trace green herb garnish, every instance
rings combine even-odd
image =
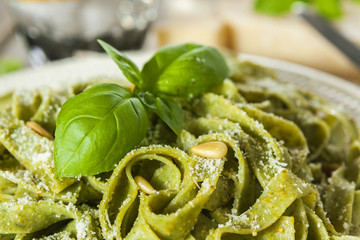
[[[300,2],[308,4],[314,8],[314,10],[322,16],[329,19],[336,19],[343,16],[343,7],[340,0],[256,0],[254,4],[254,9],[258,12],[271,15],[282,15],[286,14],[290,12],[293,4],[296,2]],[[352,0],[357,2],[360,0]]]
[[[98,41],[101,45],[118,66],[126,78],[135,85],[134,92],[115,84],[100,84],[90,88],[82,93],[71,98],[63,105],[57,119],[55,137],[55,148],[54,155],[56,174],[60,177],[74,177],[84,175],[93,175],[112,170],[124,155],[139,145],[144,138],[148,129],[148,111],[152,111],[177,134],[181,132],[183,125],[183,113],[175,98],[189,98],[200,94],[222,83],[229,74],[229,70],[223,57],[218,51],[213,48],[194,44],[185,44],[166,47],[161,49],[146,63],[141,71],[131,60],[114,48],[103,41]]]
[[[1,75],[14,71],[18,70],[24,67],[24,64],[18,59],[0,59],[0,75]]]

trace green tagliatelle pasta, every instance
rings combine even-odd
[[[151,115],[149,130],[141,145],[127,154],[113,171],[92,176],[75,178],[58,178],[55,174],[53,158],[54,142],[35,131],[27,122],[36,122],[52,135],[55,130],[56,116],[61,106],[68,98],[77,94],[93,83],[76,85],[60,91],[46,89],[12,93],[0,99],[0,239],[165,239],[207,240],[268,239],[301,240],[310,239],[353,240],[360,239],[360,142],[359,131],[353,120],[326,101],[310,93],[279,82],[271,71],[251,63],[239,62],[229,57],[229,64],[232,68],[232,76],[221,85],[211,91],[194,98],[180,101],[185,118],[182,132],[177,137],[156,115]],[[222,142],[228,147],[225,157],[213,158],[199,156],[191,150],[193,146],[210,142]],[[135,179],[140,176],[153,187],[154,191],[146,192]]]

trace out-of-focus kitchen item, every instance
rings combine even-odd
[[[159,10],[159,17],[154,29],[160,47],[169,44],[176,44],[186,42],[195,42],[220,48],[223,47],[230,47],[228,41],[228,29],[226,24],[224,24],[223,14],[218,7],[221,1],[211,0],[173,0],[169,1],[162,1]],[[237,5],[234,0],[235,6]]]
[[[15,28],[15,22],[13,17],[7,5],[4,0],[0,0],[0,75],[12,71],[16,70],[23,67],[27,61],[27,50],[26,45],[21,37],[16,33]]]
[[[6,6],[3,2],[0,1],[0,41],[0,45],[7,40],[13,31],[14,27],[14,23],[12,17],[11,19],[11,14],[8,13]]]
[[[356,67],[360,70],[360,48],[355,45],[342,35],[333,27],[331,25],[328,21],[323,18],[305,7],[301,7],[297,13],[299,15],[304,19],[312,26],[323,36],[342,52],[349,60],[353,62]]]
[[[71,56],[77,50],[89,50],[100,51],[101,49],[96,40],[101,39],[122,50],[129,49],[137,49],[141,47],[146,33],[151,23],[156,19],[157,13],[157,9],[159,4],[158,0],[141,0],[137,1],[125,0],[45,0],[41,1],[21,0],[7,0],[12,8],[18,23],[18,30],[25,35],[31,47],[32,46],[37,46],[43,49],[48,58],[53,59],[57,59]]]
[[[253,11],[253,0],[232,0],[210,1],[213,5],[206,8],[211,10],[204,11],[197,6],[204,0],[172,0],[166,5],[161,5],[159,19],[153,30],[158,37],[160,46],[172,43],[178,43],[192,41],[219,47],[227,47],[236,51],[286,60],[315,68],[333,74],[360,84],[360,72],[343,54],[298,16],[290,15],[279,17],[272,17],[259,14]],[[353,1],[343,1],[344,16],[333,23],[337,30],[356,44],[360,46],[360,6]],[[188,5],[192,4],[195,10],[191,16],[181,20],[183,14],[178,14],[179,18],[175,16],[176,9],[174,1],[179,5],[184,1]],[[162,11],[173,11],[171,17],[167,18],[162,17]],[[207,17],[203,16],[204,12],[208,13]],[[196,10],[201,13],[196,15]]]

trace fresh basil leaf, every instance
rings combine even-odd
[[[296,0],[256,0],[254,4],[254,7],[256,11],[266,14],[273,15],[280,15],[285,14],[289,12],[291,8],[291,6]]]
[[[138,98],[133,97],[129,90],[114,84],[99,84],[68,100],[62,107],[56,122],[57,126],[55,134],[55,151],[54,155],[56,174],[61,177],[73,177],[83,175],[92,175],[112,170],[124,155],[136,147],[143,139],[148,129],[148,115],[146,110]]]
[[[161,120],[165,122],[172,130],[175,134],[179,135],[181,133],[183,126],[183,113],[181,107],[173,99],[156,97],[152,94],[148,92],[140,92],[138,95],[143,104],[147,106],[151,110],[159,116]]]
[[[343,14],[342,6],[340,0],[314,0],[314,6],[318,13],[319,12],[324,18],[335,19],[341,17]]]
[[[127,57],[119,51],[110,45],[105,42],[101,40],[98,40],[99,43],[103,48],[109,56],[110,56],[120,69],[126,78],[132,83],[136,85],[141,85],[142,79],[140,71],[134,62],[133,62]]]
[[[214,48],[193,44],[183,44],[181,45],[177,45],[165,47],[159,50],[144,66],[141,73],[142,74],[143,84],[139,87],[145,91],[149,91],[158,96],[192,97],[208,90],[222,83],[225,78],[229,76],[230,72],[222,55]]]

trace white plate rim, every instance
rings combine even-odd
[[[37,88],[43,86],[47,86],[55,88],[70,83],[86,81],[92,78],[100,77],[121,78],[122,74],[114,62],[106,54],[90,54],[83,57],[75,57],[49,63],[41,67],[34,69],[26,69],[0,77],[0,97],[15,89]],[[360,126],[360,86],[330,74],[308,67],[287,61],[256,55],[242,53],[238,55],[240,60],[249,61],[274,69],[278,75],[280,80],[290,82],[299,87],[304,88],[329,100],[342,108],[353,116]],[[137,64],[141,67],[152,55],[154,51],[132,51],[124,53]]]

